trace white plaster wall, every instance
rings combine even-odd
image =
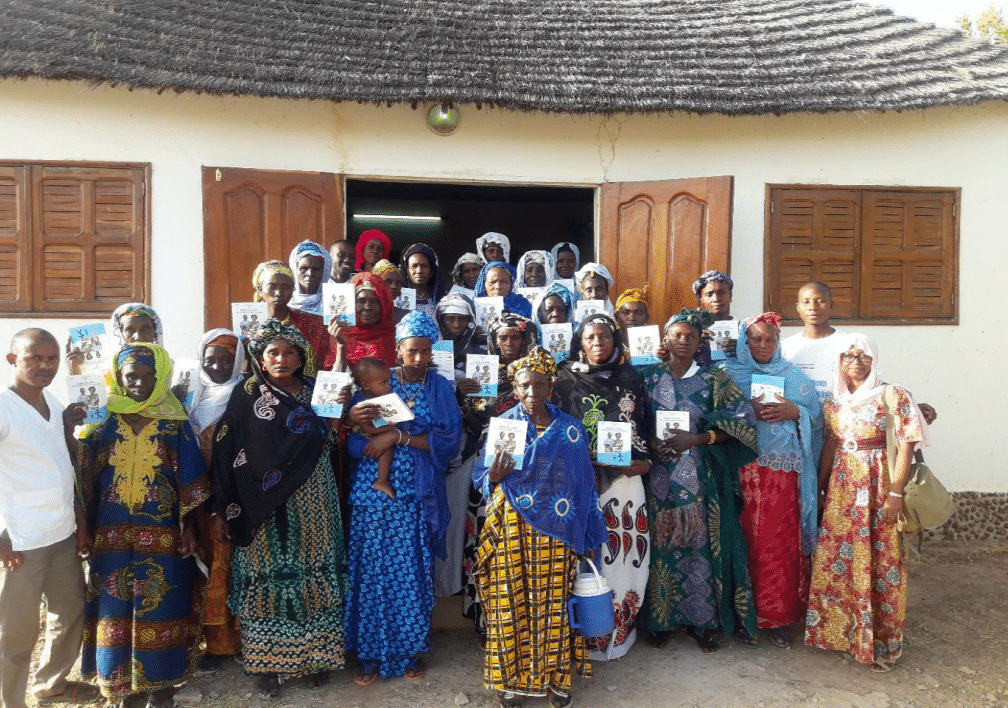
[[[732,275],[736,281],[734,312],[742,316],[762,309],[764,199],[766,183],[808,183],[910,185],[962,187],[959,327],[865,327],[878,340],[885,378],[909,386],[916,396],[939,409],[928,460],[950,487],[963,490],[1006,491],[1008,484],[1000,448],[1008,411],[991,403],[990,392],[999,390],[985,368],[1008,323],[996,284],[1008,281],[1004,228],[1004,186],[1008,181],[1008,104],[994,104],[906,113],[734,118],[673,115],[605,119],[486,111],[462,106],[462,124],[455,136],[439,137],[425,127],[423,111],[356,105],[153,93],[36,80],[0,82],[0,159],[141,161],[152,163],[153,303],[165,319],[168,349],[176,356],[189,356],[202,330],[203,296],[201,165],[344,172],[349,175],[423,179],[576,184],[718,175],[735,175]],[[25,319],[0,318],[0,342],[28,323]],[[35,320],[63,337],[69,320]],[[959,454],[957,442],[965,436],[973,441],[968,455]]]

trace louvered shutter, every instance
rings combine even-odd
[[[794,306],[799,288],[808,281],[817,280],[827,283],[833,290],[834,306],[833,315],[838,318],[852,318],[857,316],[859,300],[859,274],[856,257],[860,236],[860,194],[857,190],[807,189],[772,189],[771,196],[770,232],[768,237],[765,270],[765,281],[769,309],[781,313],[788,321],[799,322]]]
[[[932,192],[866,191],[863,199],[862,278],[862,318],[929,320],[946,320],[954,317],[954,289],[957,269],[954,213],[955,195],[952,191]]]
[[[31,306],[31,283],[30,212],[28,194],[28,169],[24,166],[10,166],[0,165],[0,312],[27,311]]]
[[[58,312],[109,312],[122,302],[146,300],[147,196],[147,170],[141,167],[86,167],[41,165],[32,167],[32,189],[34,260],[33,302],[35,311]]]

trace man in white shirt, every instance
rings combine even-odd
[[[32,328],[15,334],[7,360],[15,369],[11,387],[0,392],[0,708],[26,708],[26,696],[32,652],[39,634],[39,607],[44,596],[48,612],[46,641],[32,691],[39,703],[89,701],[100,695],[96,686],[66,680],[80,652],[84,619],[85,591],[81,559],[91,550],[82,509],[74,497],[74,473],[70,453],[73,427],[84,419],[84,408],[78,403],[65,410],[55,395],[45,390],[57,373],[61,357],[58,343],[48,331]]]
[[[833,366],[839,356],[847,331],[830,326],[830,317],[833,304],[831,289],[825,283],[814,281],[802,286],[798,292],[796,310],[805,324],[802,331],[781,339],[782,356],[802,370],[814,384],[821,403],[825,401],[831,391]]]

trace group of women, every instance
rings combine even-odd
[[[391,240],[372,229],[356,245],[355,326],[322,323],[320,283],[338,272],[324,246],[304,241],[283,261],[263,262],[252,276],[255,297],[266,302],[270,319],[247,341],[225,328],[205,333],[196,351],[202,369],[186,409],[169,388],[172,363],[163,345],[161,320],[151,307],[131,302],[114,312],[111,329],[123,342],[110,373],[109,418],[80,432],[79,483],[94,541],[89,568],[89,621],[82,665],[112,705],[143,692],[150,706],[170,705],[172,690],[199,668],[213,672],[225,657],[238,656],[263,697],[276,697],[293,677],[317,687],[354,655],[358,685],[396,676],[423,678],[435,595],[459,595],[485,646],[485,683],[510,708],[538,695],[554,706],[571,705],[571,673],[590,674],[591,661],[623,657],[641,632],[659,649],[682,627],[704,652],[716,651],[722,633],[754,646],[761,628],[777,646],[789,646],[788,627],[804,623],[806,644],[844,651],[882,671],[900,656],[906,597],[904,555],[895,522],[914,444],[922,439],[921,417],[906,391],[879,379],[877,351],[863,336],[853,337],[835,363],[835,389],[823,410],[808,378],[780,356],[780,316],[769,312],[739,323],[737,353],[720,367],[696,362],[712,319],[707,310],[686,308],[663,324],[662,362],[635,368],[626,349],[627,328],[649,323],[647,288],[630,289],[611,304],[612,277],[602,264],[581,262],[573,243],[525,253],[513,268],[507,236],[488,232],[452,268],[453,288],[444,293],[437,255],[423,243],[406,248],[400,269],[390,264]],[[370,366],[388,370],[388,388],[411,409],[411,421],[374,429],[381,408],[358,392],[344,391],[342,419],[320,418],[310,406],[316,371]],[[583,557],[594,559],[614,592],[612,634],[586,638],[570,628],[567,601]],[[604,421],[630,424],[632,448],[628,465],[611,466],[598,461],[598,425]],[[525,422],[527,448],[520,462],[486,444],[486,427],[496,417]],[[480,384],[464,376],[467,355],[497,355],[500,382],[495,396],[480,396]],[[568,322],[574,327],[569,351],[558,357],[543,350],[540,325]],[[505,312],[480,328],[472,297],[502,296]],[[781,377],[784,397],[771,400],[749,395],[754,375]],[[431,365],[433,344],[450,341],[456,373],[451,381]],[[374,461],[391,450],[391,496],[374,488]],[[416,309],[404,312],[393,305],[394,290],[405,282],[417,290]],[[605,301],[605,311],[572,321],[580,297]],[[657,417],[668,410],[686,415],[678,429],[659,429]],[[529,301],[519,287],[541,288]]]

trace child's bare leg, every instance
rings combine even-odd
[[[392,447],[378,458],[378,463],[377,480],[371,487],[384,493],[392,499],[396,498],[395,491],[391,485],[389,479],[392,462],[395,448]]]

